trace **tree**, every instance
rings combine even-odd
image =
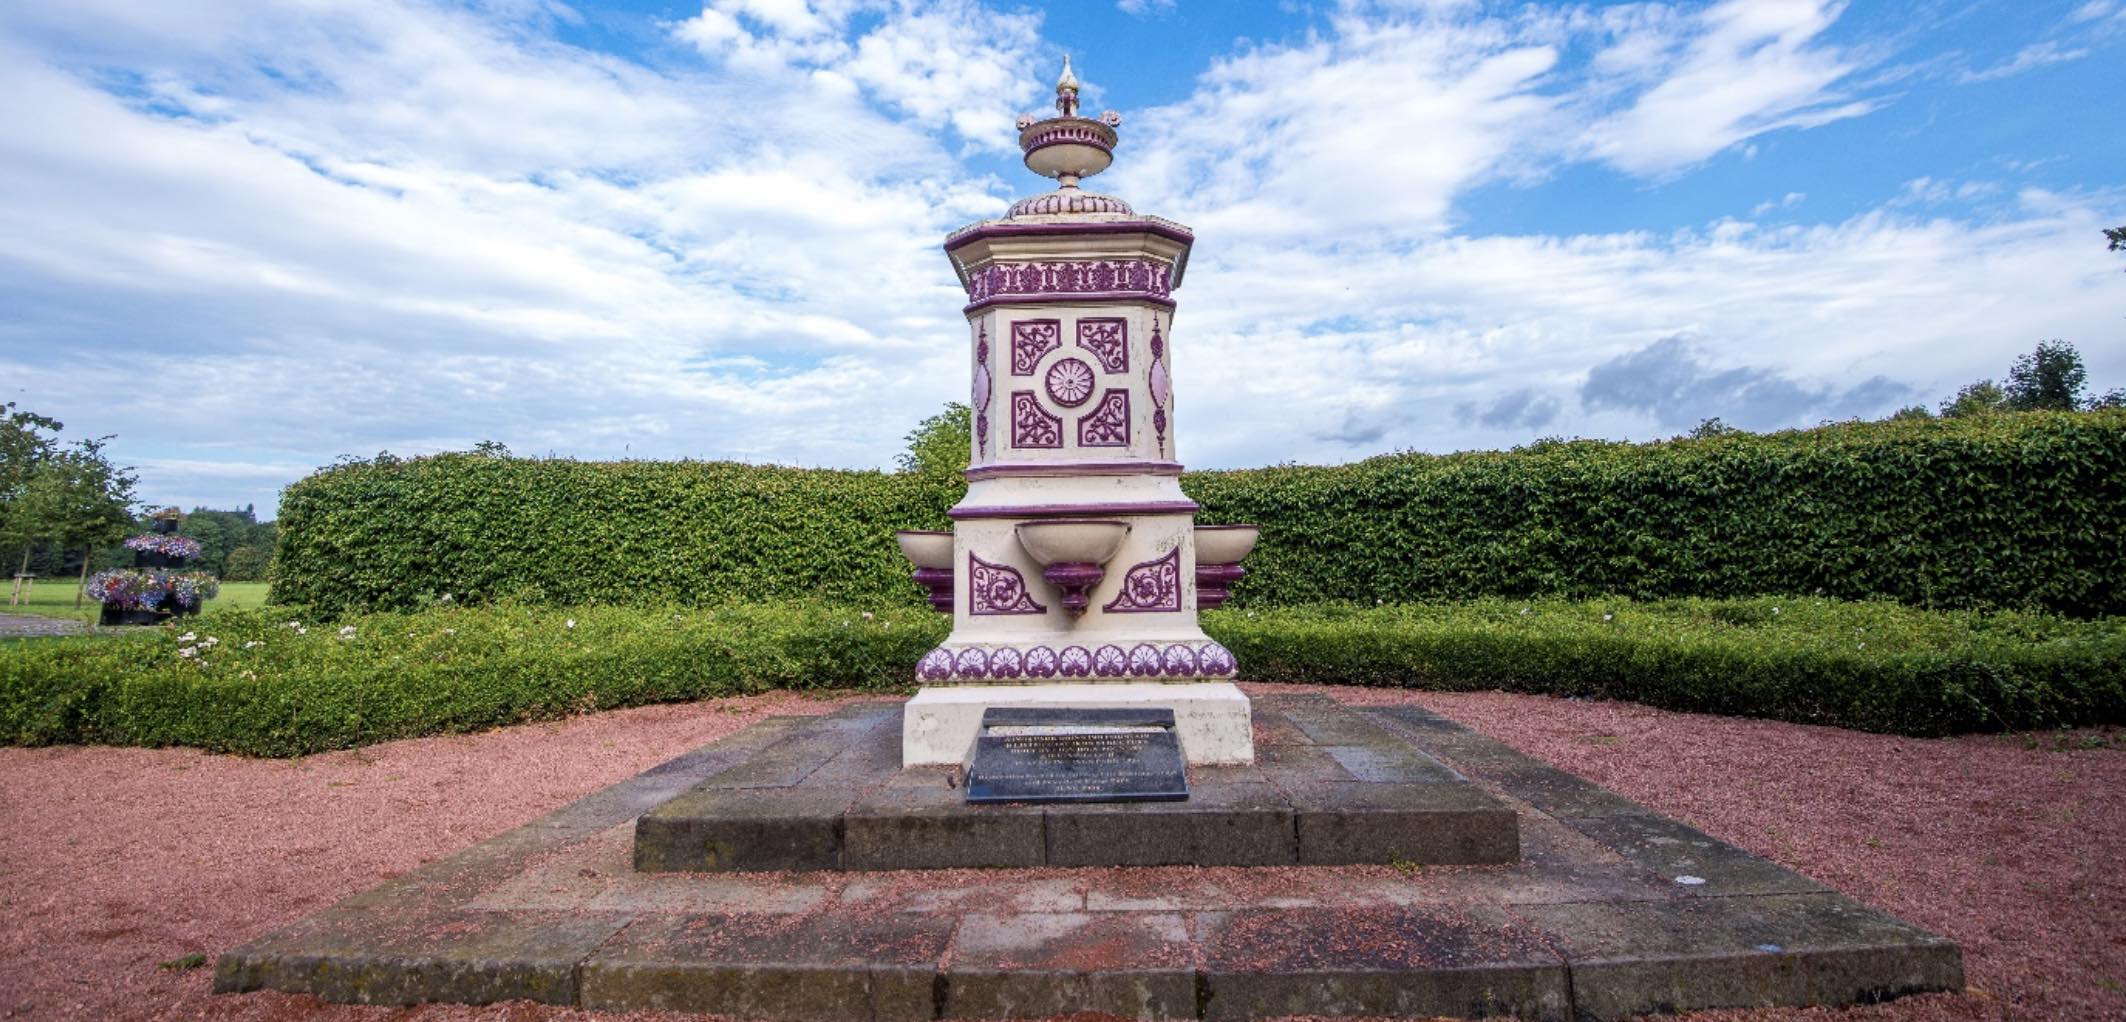
[[[2071,344],[2056,339],[2040,342],[2032,353],[2018,357],[2011,368],[2005,390],[2005,405],[2012,410],[2022,411],[2039,410],[2072,411],[2081,407],[2087,376],[2081,357]]]
[[[2126,251],[2126,225],[2117,228],[2103,230],[2108,242],[2108,251]]]
[[[39,466],[24,494],[22,532],[26,540],[48,539],[64,548],[82,550],[84,580],[93,549],[121,541],[133,525],[133,488],[138,481],[129,470],[114,466],[103,450],[110,437],[84,439],[47,457]],[[81,593],[77,591],[76,606],[81,602]]]
[[[968,405],[955,402],[946,404],[944,411],[926,418],[906,436],[907,448],[896,460],[901,472],[937,477],[942,480],[957,481],[971,461],[972,425],[971,411]]]
[[[230,551],[226,559],[220,576],[223,581],[244,581],[253,582],[266,580],[272,553],[271,548],[252,545],[237,547]]]
[[[1943,418],[1961,418],[1995,413],[2004,410],[2006,397],[2004,392],[1993,380],[1985,379],[1965,386],[1951,399],[1940,404],[1940,413]]]
[[[1921,421],[1935,419],[1935,414],[1923,405],[1912,405],[1901,408],[1888,417],[1888,421]]]
[[[10,551],[15,544],[31,541],[30,524],[24,514],[23,501],[27,489],[41,464],[53,455],[57,447],[56,434],[64,427],[56,420],[17,408],[13,402],[0,403],[0,544]]]

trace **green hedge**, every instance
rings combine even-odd
[[[458,601],[506,599],[567,605],[597,602],[704,606],[735,600],[819,599],[918,607],[922,600],[891,535],[894,529],[947,527],[944,514],[959,494],[926,476],[698,462],[587,462],[447,454],[432,457],[354,462],[322,470],[285,490],[279,512],[280,538],[273,569],[273,599],[333,614],[372,609],[411,609],[447,595]]]
[[[2081,616],[2126,613],[2126,412],[2007,414],[1976,419],[1846,424],[1812,430],[1637,444],[1561,441],[1509,452],[1387,456],[1345,466],[1192,473],[1183,480],[1210,522],[1256,521],[1265,533],[1233,605],[1263,607],[1333,601],[1402,602],[1496,596],[1726,597],[1799,592],[1936,607],[2034,607]],[[943,511],[960,495],[949,477],[683,462],[595,463],[458,455],[337,465],[290,486],[282,501],[274,598],[334,612],[413,607],[447,592],[461,598],[705,605],[732,599],[808,598],[915,607],[921,598],[889,536],[894,529],[944,527]]]
[[[697,609],[499,605],[378,614],[292,629],[284,612],[212,611],[185,623],[120,637],[0,640],[0,744],[183,745],[256,755],[296,755],[417,735],[475,730],[596,709],[785,689],[906,689],[918,658],[944,636],[948,620],[925,609],[864,611],[823,605],[752,605]],[[1739,601],[1500,601],[1376,608],[1327,607],[1211,612],[1205,627],[1237,653],[1246,679],[1459,689],[1482,688],[1632,700],[1671,709],[1773,718],[1917,735],[2126,722],[2126,621],[2083,622],[2036,614],[1922,611],[1897,605],[1763,599]]]
[[[419,735],[476,730],[600,709],[788,689],[896,688],[911,684],[915,662],[945,636],[946,621],[928,610],[873,612],[821,606],[773,605],[693,609],[600,607],[567,609],[507,605],[377,614],[291,628],[286,611],[211,611],[183,623],[120,636],[0,641],[0,740],[8,744],[96,743],[151,746],[178,745],[264,756],[296,755]]]
[[[1632,701],[1674,710],[1764,718],[1922,736],[2046,727],[2126,723],[2126,620],[2080,621],[2024,612],[1925,611],[1893,604],[1763,598],[1725,601],[1690,599],[1636,604],[1619,598],[1576,602],[1484,600],[1450,604],[1222,611],[1207,618],[1207,628],[1236,654],[1246,679],[1455,690],[1499,690]]]

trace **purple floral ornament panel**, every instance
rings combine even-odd
[[[1060,321],[1055,319],[1017,321],[1012,324],[1011,358],[1010,375],[1015,376],[1032,376],[1039,361],[1046,355],[1062,346]]]
[[[1029,391],[1015,391],[1012,396],[1011,411],[1011,443],[1014,448],[1062,448],[1062,419],[1043,410],[1035,395]]]
[[[1194,650],[1188,646],[1178,644],[1167,647],[1164,654],[1164,672],[1171,677],[1181,677],[1193,675],[1196,671],[1198,659]]]
[[[1106,372],[1116,374],[1128,372],[1127,320],[1122,318],[1081,318],[1076,323],[1076,343],[1078,347],[1092,353]]]
[[[986,677],[988,664],[988,654],[980,648],[965,648],[956,655],[955,670],[957,674],[963,677],[977,678]]]
[[[981,616],[1037,614],[1045,613],[1047,608],[1033,601],[1027,591],[1023,577],[1018,570],[1008,565],[992,564],[969,552],[969,588],[970,614]]]
[[[1020,651],[1007,647],[994,650],[990,657],[989,670],[992,677],[1000,679],[1011,679],[1020,677],[1023,669],[1024,656]]]
[[[1052,677],[1058,672],[1059,656],[1054,650],[1046,646],[1038,646],[1028,651],[1025,656],[1025,672],[1029,677],[1040,678]]]
[[[1100,646],[1093,656],[1093,672],[1097,677],[1119,677],[1125,674],[1128,664],[1128,658],[1120,647],[1111,644]]]
[[[1125,575],[1121,589],[1115,599],[1101,609],[1106,613],[1157,613],[1178,612],[1181,608],[1179,546],[1163,557],[1134,565]]]
[[[1058,655],[1060,673],[1066,677],[1085,677],[1091,673],[1093,666],[1093,654],[1084,647],[1074,645],[1064,648]]]
[[[1140,644],[1132,648],[1129,654],[1128,671],[1134,677],[1156,677],[1162,672],[1162,660],[1160,652],[1156,647],[1149,644]]]
[[[1093,394],[1096,374],[1086,362],[1075,358],[1063,358],[1054,363],[1046,373],[1044,383],[1049,398],[1061,407],[1074,408],[1085,403]]]
[[[1129,395],[1126,390],[1112,389],[1105,392],[1097,406],[1078,420],[1078,444],[1082,447],[1126,447],[1129,443],[1130,421]]]
[[[952,653],[943,647],[934,649],[924,656],[918,666],[918,674],[921,679],[932,681],[940,681],[949,678],[953,672],[954,660]]]

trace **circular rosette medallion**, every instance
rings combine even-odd
[[[1065,358],[1052,365],[1045,375],[1046,391],[1051,400],[1064,407],[1074,407],[1084,404],[1091,396],[1094,390],[1094,372],[1088,364],[1076,358]]]

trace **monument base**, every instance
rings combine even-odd
[[[1014,685],[925,686],[906,705],[902,731],[902,767],[963,765],[974,747],[984,711],[990,707],[1095,709],[1102,708],[1167,708],[1173,710],[1183,756],[1190,765],[1245,765],[1254,762],[1253,728],[1248,698],[1231,682],[1133,682]]]

